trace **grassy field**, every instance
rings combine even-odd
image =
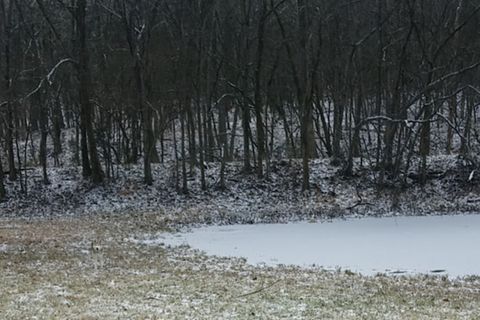
[[[143,215],[81,217],[31,221],[0,218],[0,319],[7,319],[480,319],[480,278],[456,281],[438,277],[363,277],[347,271],[330,272],[290,267],[273,268],[247,265],[244,260],[209,257],[184,247],[172,248],[136,244],[132,239],[165,230],[161,215]]]

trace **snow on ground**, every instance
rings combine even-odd
[[[8,243],[22,249],[0,253],[0,313],[4,319],[68,319],[73,318],[90,319],[314,319],[477,319],[480,315],[480,282],[477,276],[461,280],[450,280],[445,277],[418,276],[412,277],[364,277],[345,271],[328,272],[315,268],[251,266],[244,259],[211,257],[185,247],[172,248],[134,243],[128,239],[139,239],[142,235],[159,231],[161,219],[156,213],[139,216],[125,214],[87,217],[44,219],[28,221],[22,219],[0,218],[1,243]]]
[[[431,157],[428,158],[429,181],[424,187],[418,184],[419,159],[414,155],[408,172],[403,172],[404,181],[390,181],[387,176],[383,186],[377,185],[379,172],[375,171],[373,163],[360,159],[354,160],[354,176],[349,178],[342,176],[340,167],[333,166],[328,158],[311,160],[311,177],[312,191],[301,192],[301,164],[299,160],[285,160],[287,147],[283,126],[278,122],[272,135],[275,139],[272,155],[278,160],[270,160],[270,174],[265,179],[257,179],[254,174],[243,174],[241,162],[227,162],[226,175],[227,190],[219,190],[220,163],[206,163],[207,191],[200,189],[200,173],[198,168],[189,169],[189,192],[186,196],[176,191],[175,182],[172,139],[165,139],[165,164],[153,164],[154,185],[149,187],[143,183],[143,169],[141,165],[114,165],[115,177],[101,186],[94,186],[82,179],[81,168],[73,164],[75,130],[69,129],[62,130],[63,152],[57,160],[60,166],[55,167],[52,139],[48,138],[48,173],[51,184],[43,185],[41,168],[35,167],[38,150],[31,149],[39,143],[39,133],[33,133],[34,144],[27,143],[29,170],[22,172],[22,179],[27,181],[27,190],[22,190],[20,182],[5,181],[9,198],[0,205],[0,216],[17,217],[40,217],[106,214],[116,214],[153,212],[162,215],[166,223],[172,226],[199,224],[243,224],[281,222],[354,216],[417,215],[468,212],[478,212],[480,208],[480,173],[476,173],[465,161],[454,155],[440,155],[445,147],[434,144]],[[235,139],[235,153],[240,155],[243,146],[242,127],[238,122]],[[441,125],[432,129],[435,134],[446,136],[446,125]],[[233,125],[233,112],[230,116],[230,131]],[[460,147],[455,134],[455,150]],[[20,150],[26,146],[20,140]],[[252,131],[256,127],[252,121]]]
[[[142,180],[142,167],[138,165],[118,167],[116,179],[101,186],[93,186],[83,180],[79,167],[49,169],[50,185],[42,185],[40,169],[29,172],[27,195],[21,191],[19,183],[6,181],[9,197],[6,202],[0,204],[0,216],[41,217],[59,215],[96,214],[100,213],[157,212],[173,225],[192,224],[221,224],[271,222],[278,222],[350,216],[413,215],[440,213],[479,212],[480,204],[478,189],[479,175],[474,175],[472,181],[468,181],[471,171],[463,169],[455,156],[436,156],[429,158],[429,165],[434,173],[427,184],[423,187],[410,178],[403,184],[386,181],[385,187],[378,187],[376,173],[356,162],[355,177],[345,178],[340,173],[341,168],[332,166],[327,159],[311,161],[312,171],[311,175],[312,191],[301,192],[301,166],[299,162],[283,160],[272,162],[269,177],[259,180],[252,174],[243,174],[241,163],[233,162],[228,164],[226,174],[227,191],[218,190],[219,164],[209,164],[206,174],[208,187],[206,191],[201,190],[198,170],[193,170],[189,179],[190,192],[184,196],[175,190],[173,163],[154,164],[154,186],[146,186]]]

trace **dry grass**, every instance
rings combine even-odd
[[[0,220],[0,318],[7,319],[245,319],[480,319],[480,281],[476,279],[453,282],[443,278],[421,277],[400,278],[382,277],[368,278],[345,272],[328,272],[287,267],[279,268],[251,267],[241,259],[210,258],[186,248],[168,248],[137,245],[127,239],[151,232],[158,232],[162,227],[162,218],[156,214],[124,217],[105,217],[59,218],[49,221]]]

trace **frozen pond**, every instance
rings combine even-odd
[[[188,244],[193,248],[202,250],[210,255],[244,257],[250,264],[317,266],[321,266],[327,269],[347,269],[369,275],[373,275],[380,272],[392,274],[413,273],[447,274],[451,277],[471,275],[480,275],[480,215],[456,215],[448,216],[369,218],[319,223],[294,223],[290,224],[217,226],[195,229],[191,232],[170,235],[158,240],[170,245]]]

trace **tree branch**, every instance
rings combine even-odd
[[[76,64],[77,62],[72,59],[68,58],[59,61],[50,71],[46,76],[47,77],[43,78],[35,89],[29,93],[23,98],[24,100],[29,98],[33,95],[40,91],[43,86],[45,84],[45,80],[50,86],[52,83],[52,78],[55,74],[58,68],[64,64],[67,63],[71,63]]]

